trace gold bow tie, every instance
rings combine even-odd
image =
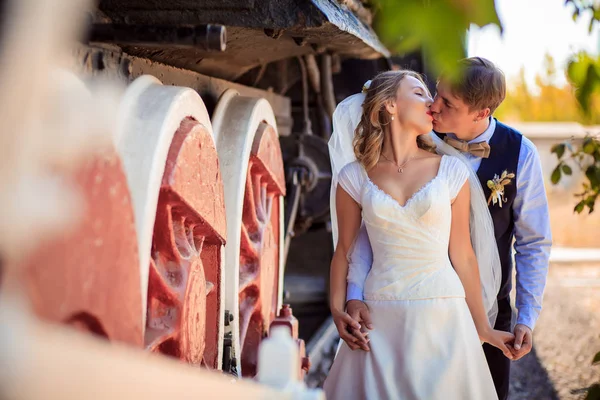
[[[467,152],[481,158],[488,158],[490,154],[490,147],[488,143],[484,141],[475,143],[469,143],[446,136],[443,141],[456,149],[462,152]]]

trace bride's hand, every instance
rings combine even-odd
[[[356,343],[359,339],[352,334],[351,331],[353,329],[360,330],[360,323],[352,318],[347,312],[340,310],[336,310],[332,309],[331,311],[333,319],[339,334],[340,338],[345,341],[348,346],[353,350],[360,348],[360,345]]]
[[[515,334],[498,330],[490,329],[485,332],[479,335],[481,340],[501,350],[506,357],[513,360],[514,356],[513,355],[509,348],[515,339]]]

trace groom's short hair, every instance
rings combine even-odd
[[[482,57],[471,57],[459,60],[458,64],[459,70],[459,78],[451,83],[451,89],[453,94],[463,100],[468,107],[470,111],[481,110],[486,108],[490,108],[490,114],[495,111],[505,98],[506,94],[506,86],[504,73],[492,62]]]

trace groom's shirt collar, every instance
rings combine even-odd
[[[476,143],[484,141],[489,144],[489,142],[495,131],[496,125],[496,119],[490,116],[490,122],[487,129],[481,134],[475,138],[467,142],[470,143]],[[454,133],[448,133],[447,136],[453,139],[458,139]]]

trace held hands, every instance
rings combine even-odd
[[[532,330],[524,324],[517,324],[514,329],[514,334],[507,332],[490,329],[479,335],[481,340],[488,343],[493,346],[498,348],[503,351],[504,355],[512,361],[517,361],[526,355],[531,351],[533,339]]]
[[[501,350],[505,356],[511,360],[515,360],[513,345],[515,341],[515,335],[511,333],[493,329],[488,327],[483,332],[479,333],[480,340],[489,344]]]
[[[361,349],[366,351],[370,350],[368,344],[368,331],[373,329],[372,323],[368,306],[364,302],[357,300],[349,300],[346,306],[346,312],[340,311],[336,312],[332,312],[335,324],[341,337],[352,350]],[[501,350],[505,356],[511,360],[516,361],[520,359],[530,352],[532,348],[533,336],[530,328],[522,324],[517,324],[513,333],[493,329],[488,326],[479,334],[480,340],[489,344]]]
[[[517,324],[514,329],[515,339],[512,352],[514,357],[513,360],[515,361],[520,359],[530,352],[532,348],[533,336],[531,329],[525,325],[521,324]]]
[[[340,336],[352,350],[361,349],[366,351],[370,350],[368,346],[369,339],[367,338],[368,332],[364,328],[371,330],[373,328],[368,307],[364,302],[357,300],[351,300],[347,302],[346,308],[347,312],[339,311],[332,311],[333,319]]]

